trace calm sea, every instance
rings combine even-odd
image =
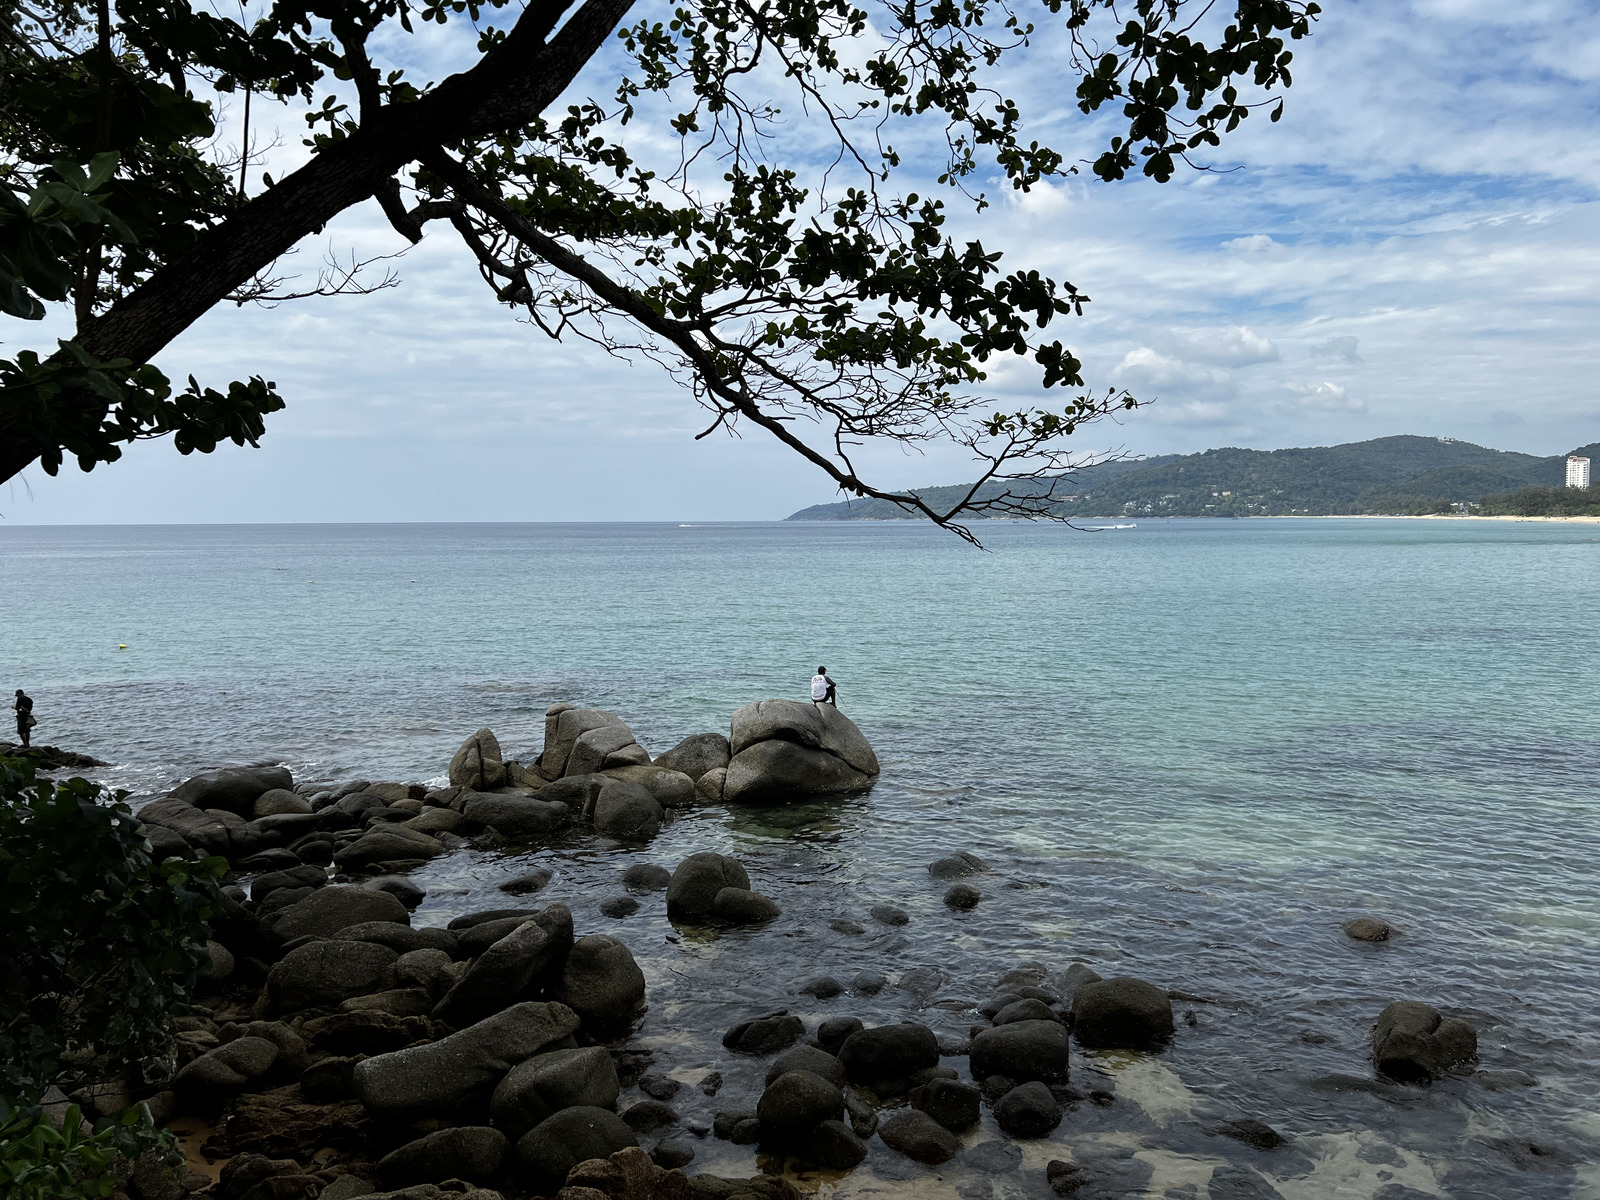
[[[841,704],[879,748],[884,776],[867,798],[776,811],[709,809],[683,815],[643,851],[578,842],[511,855],[463,852],[429,866],[419,924],[498,903],[493,883],[539,860],[559,870],[549,895],[572,903],[582,931],[614,931],[631,945],[650,977],[651,1010],[639,1034],[685,1080],[719,1064],[732,1081],[721,1097],[679,1104],[687,1118],[757,1094],[760,1069],[730,1066],[716,1039],[729,1024],[775,1007],[921,1020],[961,1033],[999,974],[1022,961],[1139,975],[1200,998],[1165,1055],[1078,1057],[1077,1086],[1115,1091],[1112,1106],[1081,1105],[1014,1170],[983,1153],[938,1171],[914,1167],[879,1145],[840,1194],[1037,1196],[1045,1160],[1070,1154],[1094,1166],[1105,1195],[1235,1196],[1239,1167],[1283,1197],[1600,1197],[1600,818],[1600,530],[1590,524],[1350,520],[1162,521],[1091,533],[1025,524],[984,525],[985,554],[920,524],[558,525],[0,528],[0,688],[35,696],[39,739],[111,761],[94,775],[140,794],[161,791],[202,766],[272,759],[305,778],[437,779],[463,736],[487,724],[513,755],[537,752],[545,706],[558,699],[618,710],[654,753],[760,697],[799,697],[818,662],[839,679]],[[673,930],[653,899],[636,917],[610,922],[595,911],[626,861],[673,862],[701,847],[737,852],[786,913],[773,927],[712,938]],[[1371,1092],[1366,1032],[1383,1004],[1422,999],[1477,1023],[1484,1070],[1527,1072],[1534,1086],[1487,1087],[1503,1077],[1449,1079],[1427,1091]],[[960,848],[992,863],[975,913],[948,914],[924,864]],[[912,989],[821,1003],[793,993],[808,975],[923,969]],[[1263,1119],[1295,1139],[1269,1156],[1212,1134],[1219,1120]],[[1340,923],[1364,912],[1388,918],[1402,933],[1382,947],[1346,942]],[[749,1170],[751,1151],[706,1139],[702,1164]],[[885,930],[865,915],[878,902],[905,907],[912,924]],[[869,926],[855,938],[829,929],[843,915]]]

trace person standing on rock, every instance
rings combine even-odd
[[[30,744],[30,730],[37,720],[32,716],[33,701],[20,687],[15,694],[15,700],[12,706],[15,712],[18,735],[22,748],[28,748]]]
[[[837,707],[836,700],[836,686],[833,680],[827,676],[826,666],[819,666],[816,673],[811,682],[811,695],[814,703],[820,705],[824,703]]]

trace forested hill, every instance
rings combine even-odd
[[[1548,457],[1500,451],[1446,438],[1398,436],[1336,446],[1265,451],[1225,448],[1197,454],[1108,463],[1063,477],[1055,483],[1053,510],[1060,515],[1088,517],[1407,514],[1439,512],[1531,486],[1562,487],[1566,454]],[[854,501],[813,506],[793,514],[788,520],[910,519],[907,511],[887,500]],[[919,493],[934,504],[950,503],[966,490],[962,484],[925,489]],[[1600,462],[1600,442],[1572,451]]]

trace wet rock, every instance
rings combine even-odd
[[[995,1117],[1002,1130],[1013,1137],[1024,1138],[1044,1137],[1061,1123],[1062,1109],[1044,1082],[1033,1081],[1019,1085],[1006,1093],[994,1107]]]
[[[623,1148],[638,1146],[635,1134],[616,1114],[599,1107],[578,1106],[558,1111],[521,1137],[516,1144],[516,1156],[520,1173],[531,1186],[551,1195],[565,1183],[569,1172],[581,1162],[592,1159],[604,1159]]]
[[[932,998],[947,977],[944,972],[936,968],[924,966],[911,969],[901,974],[896,984],[899,989],[911,993],[919,1003],[925,1004]]]
[[[463,805],[461,812],[468,825],[488,827],[512,842],[523,842],[544,839],[556,833],[570,818],[567,805],[546,798],[543,790],[538,798],[514,794],[473,794]]]
[[[669,918],[676,919],[704,918],[712,913],[717,895],[725,888],[750,889],[750,879],[744,867],[736,859],[711,852],[701,852],[688,856],[674,871],[667,890],[667,905]]]
[[[819,1122],[805,1135],[797,1147],[804,1162],[825,1170],[848,1171],[863,1161],[869,1152],[866,1144],[844,1123],[833,1118]]]
[[[695,782],[695,797],[698,802],[709,804],[720,804],[723,800],[727,770],[719,767],[708,770]]]
[[[660,1142],[650,1152],[651,1161],[665,1170],[670,1170],[685,1167],[694,1160],[696,1153],[692,1145],[680,1138],[670,1138]]]
[[[762,1139],[763,1133],[759,1119],[751,1118],[740,1122],[733,1130],[729,1139],[736,1145],[752,1145],[757,1143]]]
[[[627,889],[646,892],[666,890],[672,881],[672,873],[660,866],[654,864],[638,863],[628,867],[622,874],[622,883]]]
[[[362,886],[394,895],[407,909],[415,909],[426,897],[427,891],[404,876],[388,875],[367,880]]]
[[[356,1198],[369,1196],[375,1193],[375,1189],[371,1183],[355,1174],[345,1174],[337,1177],[327,1184],[318,1195],[318,1200],[356,1200]]]
[[[921,1069],[937,1065],[939,1057],[937,1039],[932,1030],[920,1024],[907,1023],[859,1030],[847,1037],[840,1048],[839,1057],[851,1082],[868,1084],[887,1079],[902,1079]]]
[[[402,987],[419,989],[431,995],[437,996],[441,989],[442,973],[451,961],[450,955],[440,949],[424,948],[401,954],[395,965],[395,982]]]
[[[723,1047],[737,1052],[761,1056],[784,1050],[798,1042],[805,1032],[804,1024],[798,1017],[780,1013],[736,1025],[725,1034],[722,1040]]]
[[[404,822],[405,828],[434,837],[442,833],[457,834],[461,832],[466,823],[464,815],[449,808],[429,807]]]
[[[290,771],[280,766],[226,767],[203,772],[185,781],[170,793],[170,798],[186,803],[197,809],[219,809],[247,817],[251,815],[256,801],[266,792],[283,789],[293,794],[293,780]]]
[[[601,790],[611,779],[605,775],[594,773],[573,776],[555,781],[539,791],[539,798],[548,803],[560,803],[565,805],[569,812],[569,819],[582,822],[592,821],[594,808]]]
[[[644,1004],[646,980],[627,947],[616,939],[602,935],[588,935],[574,944],[568,957],[557,992],[559,998],[585,1022],[603,1025],[627,1020]]]
[[[904,910],[894,906],[886,905],[880,905],[870,908],[870,915],[881,924],[892,927],[901,927],[909,924],[910,917]]]
[[[816,1042],[821,1049],[831,1055],[835,1055],[848,1037],[865,1027],[860,1018],[849,1016],[827,1018],[818,1027],[816,1033]]]
[[[1526,1088],[1536,1086],[1538,1081],[1534,1076],[1524,1071],[1514,1069],[1481,1070],[1473,1074],[1472,1081],[1487,1090],[1496,1091]]]
[[[1023,1020],[981,1031],[973,1039],[970,1051],[970,1067],[973,1078],[984,1081],[991,1076],[1002,1076],[1019,1081],[1043,1080],[1048,1083],[1065,1080],[1068,1074],[1068,1038],[1065,1028],[1057,1021]]]
[[[834,931],[849,936],[858,936],[865,933],[865,928],[856,922],[845,918],[839,918],[830,922],[830,928]]]
[[[433,1029],[425,1017],[402,1017],[390,1012],[369,1008],[358,1010],[345,1010],[306,1022],[301,1029],[319,1051],[332,1051],[346,1055],[381,1055],[397,1051],[429,1039]]]
[[[505,785],[507,777],[501,748],[493,732],[484,727],[466,739],[451,759],[448,772],[450,784],[478,791],[489,791]]]
[[[1059,990],[1062,997],[1069,1003],[1074,999],[1078,988],[1087,983],[1101,981],[1101,976],[1086,965],[1080,962],[1071,964],[1059,977]]]
[[[1505,1155],[1520,1170],[1539,1173],[1564,1172],[1569,1170],[1579,1161],[1576,1155],[1562,1148],[1545,1143],[1536,1143],[1521,1139],[1485,1139],[1485,1144]]]
[[[1443,1018],[1438,1011],[1422,1003],[1401,1001],[1390,1004],[1380,1015],[1372,1033],[1374,1060],[1379,1074],[1402,1082],[1421,1083],[1440,1077],[1451,1067],[1476,1060],[1477,1042],[1475,1029],[1464,1020]]]
[[[1082,983],[1073,994],[1072,1009],[1074,1034],[1083,1045],[1097,1048],[1154,1049],[1169,1040],[1174,1028],[1170,1001],[1165,990],[1127,976]]]
[[[681,1090],[681,1083],[667,1075],[653,1073],[640,1076],[637,1086],[641,1091],[653,1099],[669,1101]]]
[[[444,852],[444,845],[437,839],[398,824],[377,826],[353,842],[333,854],[335,864],[347,871],[358,871],[372,866],[409,860],[424,860],[436,857]]]
[[[382,1158],[377,1164],[379,1181],[392,1187],[454,1179],[487,1183],[496,1177],[509,1150],[509,1141],[499,1130],[483,1126],[466,1126],[442,1129],[400,1147]]]
[[[757,1115],[765,1138],[794,1143],[821,1121],[838,1119],[842,1115],[844,1104],[843,1095],[835,1083],[809,1070],[800,1069],[783,1073],[768,1083],[759,1101]]]
[[[844,991],[844,986],[836,979],[830,976],[816,976],[802,982],[795,990],[801,994],[810,995],[818,999],[830,999],[841,995]]]
[[[414,988],[395,988],[389,990],[350,998],[341,1003],[340,1008],[343,1012],[372,1011],[381,1012],[400,1017],[428,1015],[435,1004],[426,989]]]
[[[719,733],[705,733],[688,737],[655,759],[655,765],[681,772],[697,783],[707,771],[726,768],[732,756],[728,738]]]
[[[613,780],[602,788],[596,802],[593,819],[596,832],[622,840],[648,840],[659,832],[664,816],[662,807],[648,789],[639,784]]]
[[[796,1071],[808,1072],[826,1079],[836,1087],[842,1087],[846,1081],[843,1065],[835,1056],[817,1047],[800,1044],[780,1054],[768,1070],[764,1082],[769,1086],[782,1075]]]
[[[716,1113],[713,1120],[713,1135],[720,1140],[731,1140],[735,1129],[745,1122],[754,1120],[756,1116],[754,1110],[741,1108],[728,1108]]]
[[[494,941],[480,954],[439,1003],[433,1015],[461,1029],[556,983],[574,948],[573,919],[565,904],[555,904],[516,925],[507,935]]]
[[[192,860],[201,856],[179,832],[160,825],[145,823],[145,834],[151,845],[152,858],[156,862],[161,862],[170,857]]]
[[[976,855],[966,851],[962,851],[937,860],[929,865],[927,869],[930,875],[939,880],[954,880],[985,872],[989,869],[987,863]]]
[[[718,892],[713,903],[713,914],[717,919],[733,924],[752,924],[768,922],[781,915],[782,909],[769,898],[749,890],[735,887],[725,887]]]
[[[1246,1118],[1225,1123],[1217,1129],[1218,1133],[1262,1151],[1274,1150],[1286,1144],[1286,1139],[1269,1125],[1256,1119]]]
[[[534,918],[532,914],[522,917],[508,917],[481,923],[458,932],[457,953],[461,958],[475,958],[483,954],[497,942],[515,932]]]
[[[279,1048],[270,1040],[257,1037],[240,1037],[197,1057],[180,1071],[174,1081],[174,1089],[190,1103],[211,1106],[240,1091],[272,1069],[279,1056]]]
[[[533,917],[542,910],[528,907],[515,907],[480,911],[455,917],[447,924],[447,929],[458,934],[477,927],[495,922],[516,918],[524,919]]]
[[[613,1059],[602,1047],[589,1047],[541,1052],[515,1066],[494,1089],[489,1108],[495,1125],[514,1140],[560,1110],[577,1107],[613,1108],[621,1089]]]
[[[340,940],[371,942],[388,947],[403,955],[419,950],[438,950],[453,958],[459,947],[459,938],[454,932],[435,928],[416,928],[387,921],[368,921],[338,929],[332,936]]]
[[[870,1138],[876,1131],[879,1123],[877,1110],[872,1102],[861,1093],[853,1089],[847,1089],[845,1093],[846,1112],[852,1129],[859,1137]]]
[[[697,785],[685,774],[655,765],[608,767],[604,773],[607,780],[624,782],[645,788],[664,811],[693,807]]]
[[[637,1133],[645,1133],[660,1128],[676,1125],[680,1120],[678,1113],[668,1103],[653,1099],[646,1099],[632,1105],[621,1113],[623,1121]]]
[[[1040,1020],[1053,1021],[1058,1020],[1057,1014],[1044,1002],[1033,998],[1023,998],[1012,1002],[998,1011],[992,1019],[994,1025],[999,1026],[1022,1020]]]
[[[701,1093],[709,1097],[714,1097],[722,1087],[724,1080],[720,1072],[712,1071],[703,1076],[698,1085]]]
[[[292,950],[270,970],[267,980],[267,992],[272,1009],[277,1012],[295,1012],[306,1008],[333,1006],[349,998],[391,988],[395,981],[395,967],[399,954],[387,947],[367,942],[321,939]]]
[[[184,801],[168,799],[146,805],[139,810],[137,816],[147,829],[160,826],[177,834],[192,848],[206,855],[228,855],[232,841],[228,827],[216,818]]]
[[[960,1139],[924,1112],[913,1109],[900,1112],[882,1123],[877,1134],[885,1144],[915,1161],[930,1165],[946,1162],[957,1154],[961,1147]]]
[[[968,911],[977,907],[982,897],[978,889],[969,885],[957,883],[951,886],[945,893],[943,899],[945,905],[955,910]]]
[[[283,944],[304,936],[329,937],[349,926],[377,921],[409,926],[409,915],[404,905],[392,895],[355,886],[333,885],[320,888],[291,905],[278,914],[270,926],[272,934]]]
[[[887,977],[877,972],[869,971],[864,971],[857,974],[851,981],[849,989],[852,994],[858,996],[873,996],[882,992],[889,984]]]
[[[253,819],[286,814],[310,814],[313,810],[306,799],[291,790],[279,788],[274,788],[266,791],[256,798],[247,815]]]
[[[941,1057],[966,1057],[970,1052],[970,1039],[960,1037],[952,1035],[939,1035],[938,1040],[938,1047]]]
[[[439,1041],[367,1059],[355,1069],[355,1086],[361,1101],[374,1113],[417,1112],[432,1114],[453,1112],[486,1096],[513,1067],[547,1045],[576,1032],[579,1022],[577,1015],[563,1004],[523,1002]]]
[[[1346,936],[1354,940],[1372,943],[1384,942],[1390,939],[1393,931],[1391,926],[1383,920],[1368,916],[1363,916],[1347,922],[1342,928]]]
[[[517,895],[536,893],[548,885],[552,877],[552,873],[549,869],[541,868],[518,875],[498,885],[498,889],[508,894]]]
[[[976,1125],[980,1117],[981,1091],[976,1087],[946,1079],[936,1079],[912,1089],[908,1097],[913,1108],[926,1113],[946,1129],[959,1133]]]
[[[598,911],[604,916],[616,919],[624,918],[632,915],[640,909],[640,902],[634,897],[625,895],[606,899],[598,907]]]

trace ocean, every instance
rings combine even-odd
[[[418,925],[505,903],[493,885],[537,862],[558,872],[546,895],[571,903],[580,929],[625,939],[647,973],[651,1006],[637,1036],[686,1081],[716,1066],[731,1082],[702,1115],[759,1094],[761,1068],[728,1063],[721,1030],[765,1011],[920,1020],[962,1034],[1001,973],[1026,962],[1140,976],[1181,993],[1179,1035],[1160,1056],[1074,1052],[1074,1087],[1112,1093],[1112,1104],[1083,1103],[1017,1163],[978,1153],[941,1168],[917,1167],[875,1141],[868,1162],[836,1183],[839,1195],[1045,1196],[1043,1163],[1069,1155],[1091,1166],[1104,1195],[1222,1197],[1242,1167],[1285,1198],[1600,1197],[1600,1033],[1593,1006],[1600,981],[1600,658],[1594,598],[1600,586],[1600,531],[1591,525],[1475,521],[1283,519],[1156,521],[1094,532],[1026,523],[982,523],[983,552],[921,523],[0,527],[0,687],[35,697],[36,739],[108,760],[88,775],[147,797],[210,765],[275,760],[303,779],[438,781],[463,737],[488,725],[511,757],[538,753],[545,706],[559,700],[616,710],[655,754],[757,698],[800,697],[819,662],[839,681],[839,702],[879,750],[883,776],[866,797],[770,809],[704,808],[681,814],[643,849],[574,838],[517,853],[464,851],[429,864]],[[769,928],[711,935],[670,926],[656,896],[623,921],[597,914],[628,862],[674,863],[699,848],[738,854],[786,913]],[[1482,1069],[1423,1088],[1372,1088],[1368,1029],[1384,1004],[1419,999],[1477,1025]],[[950,913],[925,864],[960,849],[989,861],[977,910]],[[795,991],[805,978],[869,970],[910,985],[820,1002]],[[1268,1155],[1215,1133],[1223,1120],[1263,1119],[1292,1140]],[[753,1151],[706,1138],[696,1166],[748,1174]],[[1388,919],[1398,934],[1382,946],[1348,941],[1340,925],[1364,913]],[[873,904],[900,905],[912,923],[887,929],[866,916]],[[868,927],[856,937],[829,928],[841,916]],[[972,1145],[1000,1136],[988,1115]]]

